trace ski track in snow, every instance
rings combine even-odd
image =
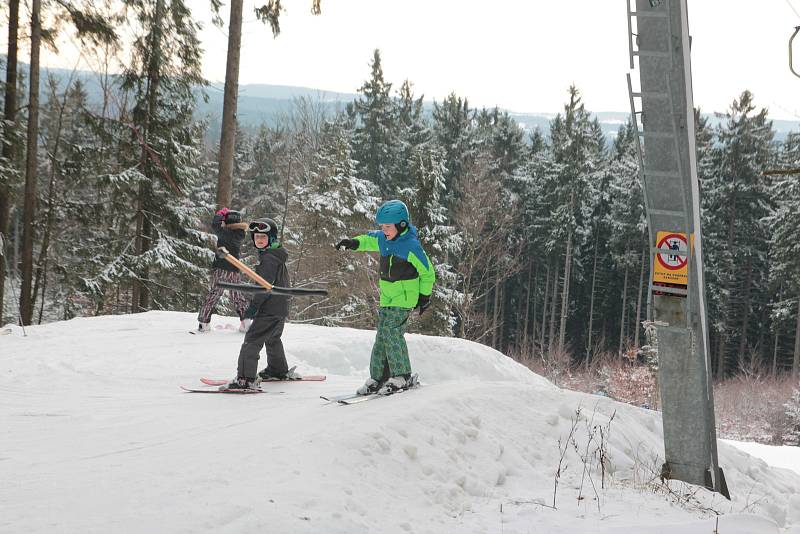
[[[200,386],[199,377],[232,377],[242,336],[224,327],[202,335],[187,335],[195,320],[191,313],[151,312],[136,315],[83,318],[29,328],[25,338],[17,327],[0,339],[0,504],[0,532],[162,532],[381,533],[711,533],[714,529],[718,511],[720,533],[800,533],[800,474],[767,463],[721,441],[719,458],[734,498],[731,502],[704,489],[671,482],[675,494],[695,493],[696,507],[677,506],[670,497],[641,488],[664,460],[660,414],[603,398],[560,389],[494,350],[464,340],[407,335],[413,365],[424,386],[414,391],[353,406],[330,405],[317,397],[351,392],[365,380],[374,331],[288,324],[283,338],[289,360],[303,374],[328,374],[327,382],[267,385],[265,395],[203,395],[180,392],[179,385]],[[554,475],[559,463],[559,440],[564,444],[579,406],[582,414],[575,440],[581,455],[587,450],[587,428],[611,429],[606,442],[610,463],[604,482],[594,464],[588,479],[573,445],[568,445],[553,509]],[[214,316],[213,324],[237,326],[238,319]]]

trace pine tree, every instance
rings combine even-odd
[[[444,204],[447,208],[452,210],[459,199],[462,187],[460,183],[466,171],[474,162],[476,157],[474,133],[474,120],[475,112],[469,108],[468,101],[452,93],[440,104],[434,102],[433,119],[433,132],[437,143],[445,152],[445,167],[447,171],[445,177],[445,189],[447,193],[444,199]]]
[[[103,265],[95,275],[86,279],[87,288],[95,294],[122,280],[132,284],[131,309],[137,311],[153,308],[170,308],[180,303],[188,308],[204,277],[212,253],[204,246],[206,235],[196,230],[207,219],[211,202],[201,184],[204,172],[199,144],[203,127],[193,121],[194,88],[203,81],[200,72],[200,49],[196,34],[197,27],[188,8],[180,1],[153,0],[153,3],[132,2],[128,5],[135,17],[134,57],[124,73],[122,89],[129,92],[134,106],[129,116],[122,116],[116,124],[118,140],[125,131],[126,142],[121,147],[117,170],[110,173],[104,181],[109,186],[108,195],[126,198],[136,208],[135,227],[124,213],[108,214],[124,236],[135,236],[118,255]]]
[[[570,287],[575,250],[591,235],[591,226],[587,224],[584,207],[592,193],[592,184],[599,182],[593,174],[599,170],[602,147],[598,146],[596,131],[582,102],[578,89],[571,85],[569,89],[570,101],[565,105],[563,117],[559,114],[551,123],[553,163],[547,174],[548,192],[554,209],[551,216],[548,248],[554,251],[563,249],[563,269],[560,310],[560,321],[557,344],[551,347],[562,353],[565,348],[566,323],[570,310]]]
[[[633,310],[632,304],[637,303],[635,315],[641,318],[641,286],[638,294],[633,290],[641,284],[641,270],[646,262],[649,269],[649,255],[644,253],[647,248],[647,222],[644,209],[644,198],[635,151],[635,132],[631,121],[620,129],[613,146],[613,156],[609,169],[611,180],[609,184],[609,208],[604,223],[609,237],[608,242],[609,250],[614,267],[621,276],[622,293],[617,301],[622,303],[620,310],[620,332],[617,350],[621,356],[630,337],[638,338],[639,320],[628,320]],[[632,323],[635,330],[632,337],[627,330],[627,326]]]
[[[429,143],[432,138],[432,133],[423,116],[423,96],[415,98],[412,89],[412,85],[407,79],[402,85],[396,100],[397,122],[397,143],[395,167],[392,171],[392,180],[399,188],[412,187],[415,181],[415,176],[412,166],[414,155],[422,145]]]
[[[761,174],[773,157],[772,141],[774,134],[771,121],[767,121],[767,109],[762,109],[756,114],[752,93],[745,91],[732,103],[724,124],[717,130],[718,146],[715,150],[716,171],[703,185],[703,206],[706,217],[704,231],[708,263],[715,274],[710,279],[710,283],[718,282],[720,288],[718,312],[710,321],[715,330],[717,375],[724,376],[732,359],[735,364],[743,363],[746,351],[757,343],[753,335],[760,327],[758,321],[766,301],[767,261],[769,236],[764,221],[771,211],[767,180]]]
[[[771,229],[770,246],[770,284],[774,290],[779,288],[772,304],[771,314],[776,334],[784,326],[789,326],[793,321],[795,342],[792,358],[792,373],[795,378],[800,372],[800,244],[797,237],[797,231],[800,226],[800,181],[795,174],[776,176],[769,192],[776,208],[765,221],[767,226]],[[787,168],[797,168],[800,163],[800,134],[790,134],[787,138],[780,157],[783,166]]]
[[[396,130],[396,112],[390,95],[391,85],[384,80],[380,51],[375,49],[371,65],[371,76],[358,90],[364,96],[356,101],[354,108],[358,121],[354,136],[354,156],[357,162],[357,174],[359,178],[369,180],[377,185],[382,195],[387,198],[395,196],[399,185],[395,181],[392,171],[396,166],[397,135]]]

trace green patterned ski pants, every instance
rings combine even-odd
[[[406,326],[411,310],[403,308],[391,307],[380,307],[379,314],[376,339],[372,350],[370,364],[370,376],[373,380],[383,381],[393,376],[412,373],[407,346],[404,336]]]

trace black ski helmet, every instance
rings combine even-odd
[[[225,220],[226,224],[232,224],[241,223],[242,219],[242,215],[240,211],[229,210],[225,216]]]
[[[269,242],[268,246],[277,241],[277,225],[274,220],[265,217],[256,219],[250,222],[248,228],[254,245],[255,247],[255,233],[266,234],[269,238]]]

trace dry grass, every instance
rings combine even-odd
[[[771,444],[784,444],[790,425],[784,406],[790,399],[794,389],[800,388],[800,384],[789,376],[773,377],[759,369],[742,368],[736,376],[715,383],[714,390],[716,420],[719,438],[723,438]],[[528,351],[525,356],[515,355],[515,359],[559,386],[576,391],[607,396],[628,404],[655,409],[659,408],[658,384],[655,375],[648,366],[637,362],[627,352],[621,359],[618,354],[604,353],[596,355],[588,369],[583,365],[570,365],[570,357],[566,354],[535,356]]]
[[[798,387],[797,381],[793,381],[790,376],[780,376],[775,378],[758,374],[742,374],[714,385],[715,409],[718,430],[720,437],[771,444],[783,444],[783,440],[788,430],[789,423],[784,406],[791,397],[793,389]]]

